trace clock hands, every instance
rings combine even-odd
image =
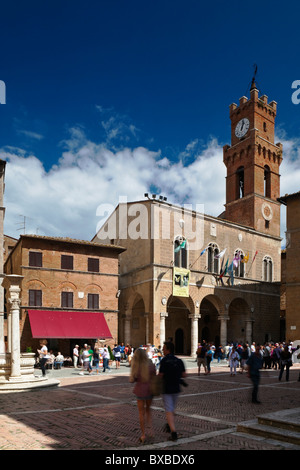
[[[236,127],[236,129],[235,133],[238,138],[240,138],[244,136],[247,132],[249,128],[249,120],[246,118],[242,118],[238,123]]]

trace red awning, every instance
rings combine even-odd
[[[31,328],[33,338],[83,338],[87,339],[106,338],[112,338],[109,328],[102,312],[55,311],[41,310],[28,310],[29,317]]]

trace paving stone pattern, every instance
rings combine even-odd
[[[163,429],[166,422],[161,396],[154,399],[152,409],[154,437],[148,439],[144,445],[139,444],[140,431],[136,401],[132,391],[133,385],[128,382],[129,369],[123,365],[120,370],[106,375],[81,376],[73,369],[49,372],[49,376],[59,376],[61,381],[60,386],[32,391],[0,394],[0,450],[127,450],[176,451],[176,452],[204,450],[283,450],[289,448],[286,444],[237,432],[237,423],[254,419],[259,415],[272,412],[300,407],[300,384],[299,380],[300,364],[290,369],[290,382],[278,381],[278,371],[262,371],[259,395],[262,403],[258,406],[250,402],[252,385],[246,374],[231,377],[226,364],[213,366],[211,375],[198,377],[195,363],[190,359],[185,359],[188,375],[187,379],[188,387],[183,388],[177,407],[176,424],[178,432],[178,440],[174,442],[168,440],[168,436]]]

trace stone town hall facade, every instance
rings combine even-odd
[[[192,210],[188,210],[151,196],[142,201],[118,205],[113,213],[93,239],[95,243],[114,243],[127,249],[120,255],[119,312],[119,340],[136,346],[150,342],[158,346],[167,338],[173,338],[177,354],[194,354],[198,341],[205,340],[225,345],[227,341],[251,341],[262,342],[280,339],[280,290],[281,264],[280,203],[276,200],[280,195],[280,182],[279,169],[282,159],[282,145],[274,142],[274,129],[277,104],[273,101],[268,103],[267,95],[259,97],[259,92],[253,80],[249,99],[242,97],[238,105],[230,104],[231,134],[231,144],[223,147],[223,161],[227,169],[225,211],[217,218]],[[132,229],[139,230],[139,237]]]

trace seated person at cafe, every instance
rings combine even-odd
[[[63,366],[64,361],[64,357],[59,351],[55,359],[54,364],[55,369],[61,369],[62,364]]]

